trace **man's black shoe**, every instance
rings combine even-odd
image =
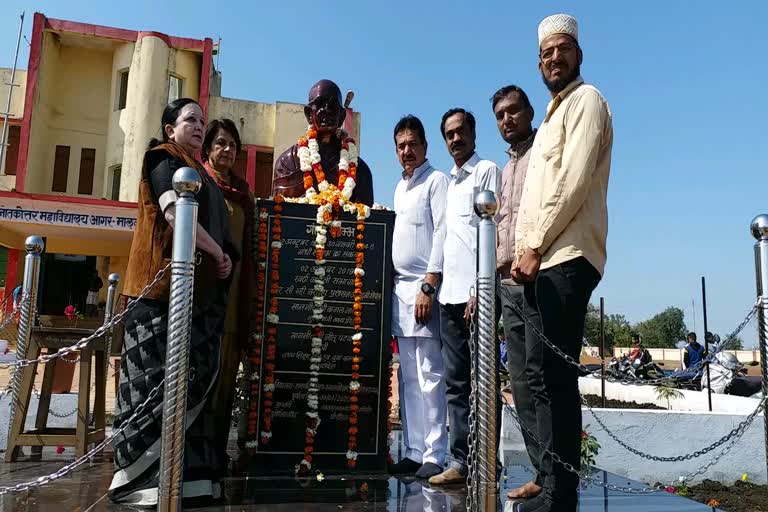
[[[428,479],[443,472],[443,468],[431,462],[426,462],[428,463],[423,464],[415,474],[416,478],[427,480]]]
[[[393,464],[389,466],[388,470],[390,474],[412,474],[421,468],[422,465],[408,458],[403,458],[400,462]]]

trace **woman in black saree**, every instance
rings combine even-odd
[[[219,452],[215,444],[215,418],[202,412],[206,409],[218,376],[221,336],[227,303],[227,294],[232,265],[239,258],[230,241],[227,207],[222,193],[194,156],[200,149],[203,140],[204,122],[201,108],[194,100],[183,98],[173,102],[166,107],[161,120],[162,140],[153,139],[144,158],[139,192],[137,225],[134,233],[123,295],[135,300],[143,289],[170,260],[171,256],[176,194],[172,186],[172,174],[181,167],[188,166],[197,170],[203,185],[196,197],[199,203],[196,243],[197,261],[195,276],[183,478],[183,495],[186,501],[204,502],[221,497]],[[170,270],[125,317],[125,328],[121,353],[120,380],[116,401],[114,428],[127,427],[114,441],[115,469],[109,497],[115,502],[150,507],[156,506],[157,498],[162,410],[162,390],[135,422],[124,425],[136,409],[163,380],[166,352]]]

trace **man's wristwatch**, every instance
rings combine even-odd
[[[427,282],[423,282],[421,285],[421,292],[428,296],[431,296],[435,294],[436,290],[434,286]]]

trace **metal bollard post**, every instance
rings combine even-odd
[[[104,324],[107,325],[111,322],[114,310],[116,291],[120,278],[119,274],[115,273],[111,273],[108,277],[109,286],[107,292],[107,298],[105,307]],[[112,346],[113,334],[113,328],[110,327],[106,332],[104,337],[105,349],[105,373],[109,375],[109,364]],[[107,382],[109,379],[107,376]]]
[[[44,241],[40,236],[28,236],[25,242],[26,255],[21,298],[20,320],[18,326],[16,348],[16,360],[25,359],[30,342],[32,329],[36,315],[37,295],[39,280],[41,254],[44,249]],[[10,449],[16,406],[20,394],[23,368],[15,367],[13,373],[11,383],[11,407],[8,434],[8,445]]]
[[[476,195],[474,203],[475,211],[481,218],[478,228],[477,316],[477,334],[475,350],[476,364],[475,380],[472,384],[476,401],[475,436],[476,467],[468,468],[475,483],[475,501],[478,511],[485,512],[495,511],[497,507],[498,493],[496,478],[497,448],[497,398],[498,394],[497,355],[498,347],[496,313],[496,227],[494,218],[497,208],[496,194],[489,190],[483,190]]]
[[[605,317],[604,298],[600,296],[600,349],[601,371],[601,404],[602,408],[606,408],[605,374],[605,366],[604,362],[605,356]]]
[[[202,182],[198,172],[188,166],[175,171],[173,178],[173,187],[179,197],[175,204],[175,215],[169,309],[162,426],[158,494],[158,512],[175,512],[182,511],[184,451],[187,390],[189,367],[189,346],[191,338],[191,317],[192,313],[198,204],[194,196],[200,189]]]
[[[710,350],[709,341],[707,336],[708,330],[707,308],[706,295],[706,290],[705,277],[701,276],[702,292],[702,300],[703,318],[704,330],[705,352],[707,358],[710,354]],[[712,412],[712,393],[710,375],[710,362],[705,362],[705,370],[708,384],[707,388],[709,412]]]
[[[757,294],[760,299],[757,313],[759,342],[763,397],[768,396],[768,326],[766,322],[768,318],[768,214],[762,214],[755,217],[751,223],[751,232],[757,241],[754,247],[755,253],[755,259]],[[766,463],[768,467],[768,412],[763,412],[765,437]]]

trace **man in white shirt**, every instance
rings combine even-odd
[[[454,162],[447,191],[446,234],[443,253],[443,279],[438,295],[440,307],[440,328],[447,394],[450,431],[450,454],[448,467],[444,472],[429,479],[430,484],[443,485],[465,482],[467,472],[469,396],[471,388],[469,343],[470,337],[468,322],[473,311],[470,305],[470,290],[475,286],[476,278],[477,242],[477,226],[480,219],[474,210],[474,198],[479,191],[490,190],[497,194],[500,186],[501,172],[494,162],[480,159],[475,150],[475,119],[472,113],[459,108],[450,110],[442,116],[441,131]]]
[[[448,185],[448,176],[431,166],[426,157],[427,145],[423,123],[413,115],[402,117],[395,127],[394,134],[397,157],[404,171],[394,193],[395,222],[392,252],[394,275],[392,334],[397,337],[400,355],[399,384],[404,443],[406,451],[403,459],[389,468],[391,474],[416,474],[417,478],[427,479],[442,472],[447,447],[445,386],[441,350],[439,315],[433,304],[442,271],[445,230],[446,193]]]
[[[577,510],[579,477],[549,455],[555,452],[563,462],[579,470],[582,423],[577,369],[554,351],[535,333],[533,327],[543,332],[549,342],[574,359],[579,358],[587,308],[592,292],[600,281],[606,261],[607,216],[607,193],[613,136],[611,114],[606,100],[595,87],[585,84],[579,75],[583,54],[579,45],[577,21],[569,15],[559,14],[544,19],[539,26],[539,69],[552,97],[532,147],[515,233],[516,259],[511,272],[514,281],[525,283],[524,302],[526,324],[526,351],[537,361],[542,361],[541,372],[527,374],[537,419],[537,438],[544,444],[538,470],[544,477],[543,491],[538,496],[516,506],[516,512],[568,512]]]

